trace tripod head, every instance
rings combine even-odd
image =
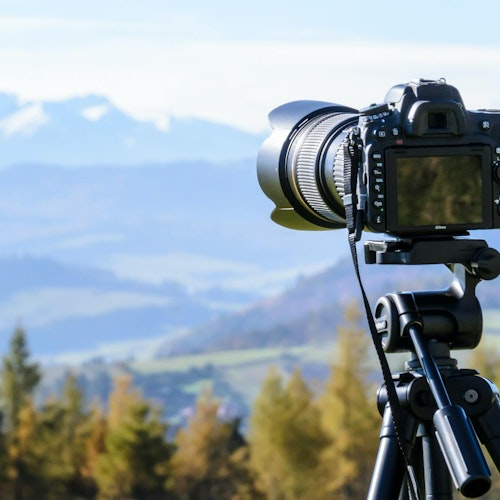
[[[448,290],[437,291],[409,292],[388,294],[377,301],[375,315],[377,330],[382,337],[385,352],[413,351],[412,342],[403,323],[407,314],[407,295],[411,295],[422,321],[426,338],[441,343],[447,343],[451,349],[473,349],[478,345],[482,334],[482,316],[480,304],[475,295],[476,286],[480,281],[493,279],[500,275],[500,254],[483,240],[449,238],[429,239],[372,241],[365,242],[365,261],[369,264],[445,264],[455,276]]]
[[[410,444],[415,438],[419,429],[426,462],[425,475],[426,498],[452,498],[447,482],[442,480],[445,464],[457,488],[467,497],[477,497],[487,492],[491,484],[490,473],[476,436],[478,433],[500,471],[500,441],[498,393],[491,391],[476,391],[463,370],[456,369],[456,362],[449,357],[450,349],[472,349],[478,345],[482,334],[482,312],[474,291],[479,281],[495,279],[500,273],[500,254],[481,240],[460,239],[451,237],[440,239],[417,239],[386,241],[368,241],[365,245],[365,261],[369,264],[445,264],[455,276],[448,290],[435,291],[390,293],[379,299],[374,310],[375,326],[385,352],[411,351],[413,360],[408,363],[406,377],[396,376],[398,388],[391,398],[388,382],[379,393],[379,408],[384,407],[384,419],[389,415],[381,433],[381,443],[368,498],[372,500],[388,499],[383,480],[384,476],[390,475],[397,486],[390,498],[399,498],[399,483],[393,466],[387,467],[386,463],[394,463],[395,456],[396,418],[392,419],[392,413],[398,406],[395,402],[405,407],[405,411],[398,410],[398,424],[407,423],[403,433]],[[434,401],[430,406],[419,396],[426,390],[411,391],[424,379]],[[449,397],[447,384],[458,386],[458,401]],[[489,408],[485,417],[475,415],[480,400]],[[423,406],[425,411],[423,415],[415,409]],[[404,445],[398,436],[399,447],[404,451]],[[436,455],[436,442],[442,451]],[[474,429],[469,417],[474,417]],[[432,419],[426,414],[431,409]]]

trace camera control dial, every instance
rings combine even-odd
[[[389,110],[389,104],[387,103],[382,103],[380,104],[373,104],[367,107],[363,108],[359,111],[360,116],[371,116],[378,115],[381,113],[388,112]]]

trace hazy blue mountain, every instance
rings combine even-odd
[[[1,348],[5,349],[6,341],[18,321],[28,330],[30,346],[37,357],[56,358],[64,353],[84,354],[88,357],[111,354],[117,357],[127,357],[135,354],[142,355],[149,341],[176,335],[183,329],[201,324],[220,313],[221,308],[237,307],[251,299],[242,295],[220,296],[220,291],[213,291],[216,301],[208,289],[204,294],[194,294],[178,283],[166,281],[156,285],[121,279],[117,278],[113,273],[103,270],[66,265],[47,258],[24,257],[0,257],[0,316]],[[142,340],[145,348],[137,348]]]
[[[152,123],[139,121],[117,109],[112,103],[102,96],[89,96],[54,102],[35,102],[19,103],[15,97],[7,94],[0,94],[0,165],[5,166],[25,162],[79,166],[111,164],[117,165],[134,165],[150,162],[167,162],[183,160],[225,161],[254,156],[263,137],[227,126],[192,118],[171,118],[167,130],[161,130]]]
[[[217,287],[231,290],[258,293],[271,291],[294,279],[299,269],[323,267],[348,251],[344,231],[328,232],[300,232],[284,229],[268,220],[272,204],[262,194],[257,182],[254,161],[247,160],[228,164],[215,164],[207,162],[184,162],[144,165],[137,167],[91,167],[75,169],[40,165],[20,165],[0,170],[0,252],[5,255],[20,254],[46,255],[62,261],[105,268],[124,277],[158,283],[165,279],[179,281],[190,288],[203,289]]]
[[[299,271],[320,266],[345,250],[346,246],[334,244],[336,238],[345,244],[345,235],[330,233],[301,233],[280,228],[269,220],[270,203],[263,197],[257,182],[253,160],[216,164],[206,162],[181,162],[125,167],[120,166],[72,168],[34,164],[23,164],[0,170],[0,335],[5,341],[19,318],[28,330],[35,355],[48,357],[78,351],[92,356],[95,352],[130,353],[130,343],[172,334],[201,323],[222,312],[247,307],[258,298],[294,281]],[[168,302],[173,293],[178,298],[173,302]]]
[[[276,293],[297,282],[299,276],[307,276],[330,267],[349,252],[345,230],[309,232],[292,231],[273,224],[268,217],[274,205],[264,196],[257,182],[255,159],[261,137],[220,125],[197,120],[172,119],[169,131],[161,131],[151,123],[139,122],[115,108],[109,101],[97,95],[50,103],[21,103],[15,97],[0,93],[0,168],[0,352],[17,320],[27,327],[35,356],[54,356],[68,351],[128,353],[135,342],[163,337],[172,348],[180,345],[172,338],[190,330],[189,344],[178,350],[216,348],[224,345],[230,332],[244,345],[255,332],[266,333],[264,322],[269,320],[270,329],[294,320],[305,322],[306,315],[319,308],[330,308],[339,291],[349,294],[355,285],[353,277],[336,271],[325,276],[324,282],[343,286],[322,292],[329,302],[323,302],[310,290],[293,303],[281,300]],[[495,230],[485,234],[493,246],[500,247],[500,238]],[[228,315],[236,310],[239,314],[220,324],[214,321],[222,314]],[[251,309],[253,303],[275,297],[263,308]],[[383,278],[385,270],[374,273]]]
[[[214,319],[186,330],[182,336],[167,339],[157,351],[157,357],[233,350],[299,346],[324,343],[336,339],[337,329],[344,321],[344,312],[349,304],[355,301],[362,308],[361,294],[352,263],[348,257],[322,272],[300,279],[292,286],[280,293],[259,301],[247,309],[218,316]],[[414,266],[398,265],[361,265],[363,282],[372,307],[380,297],[392,292],[428,290],[433,291],[445,291],[453,280],[453,274],[443,265]],[[475,291],[483,309],[500,309],[500,298],[496,281],[482,281]]]

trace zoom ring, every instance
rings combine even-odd
[[[308,205],[315,213],[328,220],[342,223],[343,219],[336,214],[325,201],[319,189],[321,184],[318,174],[317,162],[320,160],[322,147],[329,133],[331,133],[338,120],[337,115],[322,116],[321,119],[311,125],[305,135],[294,162],[294,177],[301,195]]]

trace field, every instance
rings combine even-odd
[[[58,368],[47,370],[39,400],[59,392],[62,386],[62,379],[69,371],[76,373],[89,402],[98,399],[105,408],[108,395],[113,386],[113,378],[122,374],[130,375],[135,386],[140,389],[144,397],[155,402],[164,409],[164,414],[175,426],[182,425],[194,406],[198,396],[203,389],[209,387],[221,401],[227,416],[241,416],[245,420],[269,370],[273,365],[283,376],[284,380],[298,367],[313,389],[318,390],[329,374],[331,364],[335,357],[335,341],[327,343],[315,344],[284,348],[268,348],[218,352],[164,358],[145,361],[134,361],[110,364],[102,362],[93,362],[74,368]],[[500,310],[484,310],[484,334],[479,348],[500,352]],[[377,358],[372,347],[369,368],[373,375],[374,386],[378,386],[382,381]],[[410,354],[388,355],[393,371],[400,371]],[[468,361],[471,351],[456,351],[451,354],[458,359],[460,368],[473,368]]]

